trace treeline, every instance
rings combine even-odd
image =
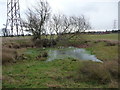
[[[116,33],[120,33],[120,30],[115,30],[109,31],[105,30],[107,31],[92,31],[86,32],[82,32],[82,34],[109,34]]]

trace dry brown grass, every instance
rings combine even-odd
[[[31,42],[26,41],[24,42],[17,42],[5,43],[4,42],[3,47],[12,48],[16,49],[25,48],[31,47],[32,49],[34,46],[35,45]]]
[[[120,42],[118,41],[110,40],[106,40],[102,39],[104,40],[95,40],[94,43],[105,42],[106,42],[106,46],[113,46],[120,45]]]
[[[79,80],[84,81],[94,81],[98,83],[104,83],[102,84],[107,83],[111,81],[110,73],[106,70],[108,69],[104,69],[106,68],[102,65],[100,64],[102,63],[96,63],[88,61],[88,62],[83,63],[83,67],[80,68],[79,75]]]
[[[118,82],[114,81],[111,81],[111,82],[108,87],[111,88],[119,88]]]
[[[114,60],[110,61],[107,61],[103,63],[98,63],[89,61],[83,62],[83,66],[80,68],[79,73],[78,80],[81,81],[94,81],[98,83],[105,84],[109,84],[109,87],[116,87],[117,89],[118,83],[118,79],[119,79],[118,75],[120,75],[120,73],[118,71],[118,60]]]
[[[118,75],[120,75],[120,72],[118,70],[118,65],[119,67],[118,60],[113,60],[111,61],[104,62],[104,68],[109,71],[109,72],[111,76],[111,78],[118,80]]]
[[[34,45],[32,41],[31,42],[31,38],[23,37],[10,37],[12,38],[8,37],[4,37],[2,41],[2,46],[4,47],[17,49],[30,47],[34,47]]]
[[[64,87],[62,85],[50,84],[46,86],[50,87],[48,88],[59,88]]]
[[[4,47],[3,49],[2,47],[2,63],[4,64],[12,62],[14,62],[17,57],[17,51],[14,49],[12,49]]]

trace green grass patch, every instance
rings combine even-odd
[[[73,59],[68,58],[70,59],[58,60],[57,60],[50,62],[32,61],[34,60],[29,61],[25,61],[17,63],[13,65],[5,66],[3,66],[3,74],[4,78],[3,83],[3,87],[12,88],[34,88],[32,87],[40,88],[57,87],[65,88],[69,88],[80,87],[78,88],[87,87],[103,87],[107,85],[101,85],[97,83],[91,82],[90,83],[86,82],[76,82],[74,78],[75,76],[76,78],[76,70],[78,70],[82,65],[82,61],[76,60],[77,61],[73,61]]]
[[[96,35],[83,35],[84,38],[88,40],[104,40],[102,39],[107,40],[117,40],[118,42],[118,34],[100,34]]]
[[[86,49],[92,53],[90,54],[96,55],[97,58],[104,61],[105,60],[113,60],[118,59],[118,45],[112,46],[108,46],[107,47],[106,42],[100,42],[96,44],[95,44],[91,47],[90,47]]]

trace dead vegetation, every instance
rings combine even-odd
[[[79,79],[81,81],[86,81],[87,82],[94,81],[98,83],[104,84],[110,82],[111,80],[110,74],[108,72],[101,64],[97,63],[89,62],[85,62],[87,63],[84,63],[82,68],[80,68],[79,74],[80,72],[79,76],[80,74]]]
[[[95,40],[94,43],[105,42],[106,42],[106,46],[113,46],[120,45],[120,42],[119,41],[107,40]]]
[[[14,49],[6,48],[2,48],[2,62],[3,64],[13,62],[15,62],[18,55],[16,50]]]
[[[112,88],[118,87],[118,83],[119,77],[118,77],[120,74],[118,71],[118,60],[114,60],[112,61],[107,61],[103,63],[97,63],[89,61],[85,62],[83,62],[83,66],[80,68],[78,74],[79,72],[78,76],[79,75],[77,79],[79,81],[83,81],[88,82],[92,81],[102,84],[109,84],[109,87]]]

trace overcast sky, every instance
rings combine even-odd
[[[50,4],[52,8],[53,13],[62,13],[68,15],[74,15],[78,16],[82,14],[83,15],[85,15],[87,19],[89,19],[90,22],[93,28],[97,30],[102,29],[113,29],[113,24],[115,19],[118,20],[118,1],[120,0],[47,0]],[[7,8],[6,4],[7,0],[0,0],[0,28],[1,28],[5,27],[2,25],[6,23],[6,17],[7,19],[6,14]],[[21,18],[25,18],[25,14],[27,7],[31,7],[29,6],[35,5],[35,1],[38,1],[36,0],[19,0],[20,2]]]

